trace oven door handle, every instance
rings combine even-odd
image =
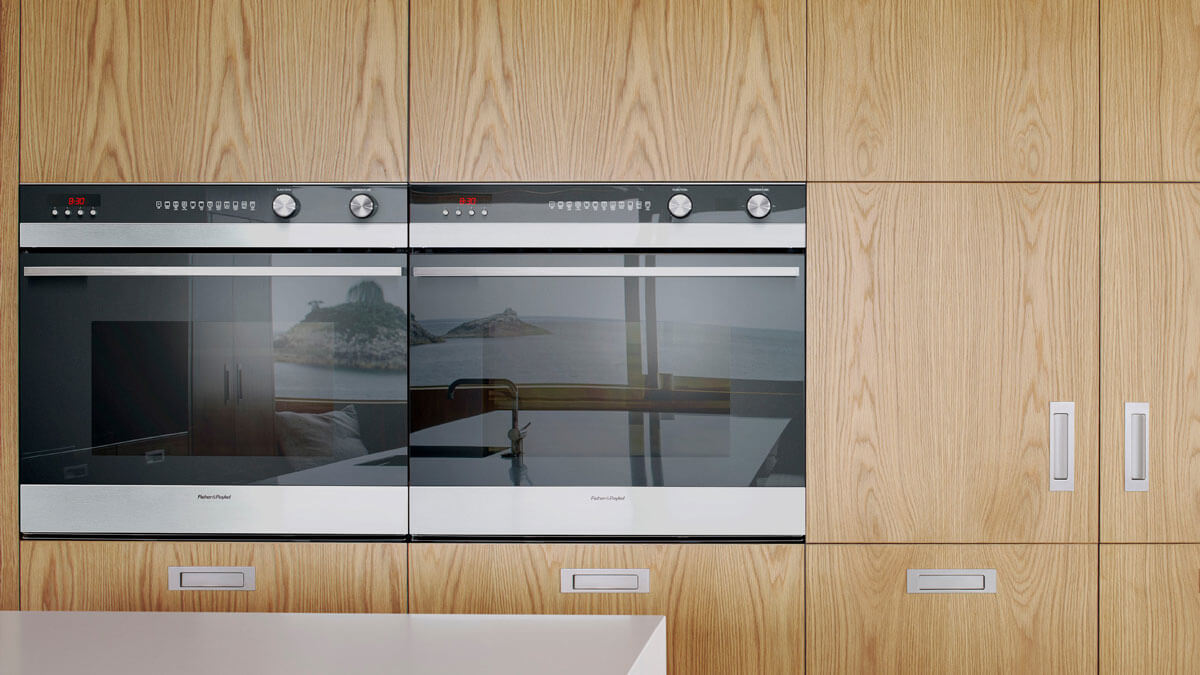
[[[401,277],[405,275],[405,267],[295,267],[247,266],[243,267],[227,266],[31,266],[24,269],[23,274],[27,277]]]
[[[577,266],[573,267],[414,267],[412,271],[414,277],[622,277],[627,278],[694,277],[721,277],[798,278],[801,273],[800,267],[719,267],[715,266],[639,267],[591,267]]]

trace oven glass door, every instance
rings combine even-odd
[[[405,486],[407,482],[407,303],[405,254],[133,253],[76,253],[31,251],[21,253],[20,312],[20,474],[23,485],[180,485]]]
[[[574,486],[799,487],[804,485],[804,315],[804,254],[479,254],[427,253],[413,255],[411,347],[411,485],[416,486]]]

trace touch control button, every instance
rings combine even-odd
[[[272,210],[279,218],[290,218],[297,212],[299,205],[296,199],[291,194],[283,193],[276,196],[272,204]]]
[[[759,219],[766,217],[770,213],[772,206],[770,201],[764,194],[756,193],[749,198],[746,205],[747,212],[754,218]]]
[[[691,199],[686,194],[676,194],[669,199],[668,208],[672,216],[676,218],[685,218],[691,213],[693,207]]]

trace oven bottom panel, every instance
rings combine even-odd
[[[23,534],[52,535],[221,535],[406,536],[408,527],[408,488],[403,486],[209,486],[161,485],[21,485],[20,527]]]
[[[717,536],[740,537],[802,537],[805,533],[805,488],[797,487],[746,488],[736,487],[437,487],[411,486],[410,531],[415,536]]]

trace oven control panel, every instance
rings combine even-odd
[[[416,185],[410,186],[411,220],[423,223],[447,222],[572,223],[737,223],[753,224],[767,220],[795,223],[805,222],[806,186],[802,183],[750,183],[724,184],[702,183],[645,183],[641,184],[451,184]]]
[[[20,186],[19,216],[22,223],[208,223],[282,223],[286,222],[343,224],[376,221],[405,223],[408,215],[407,190],[404,185],[220,184],[145,184],[65,185],[31,184]]]

